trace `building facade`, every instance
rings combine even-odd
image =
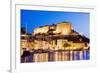
[[[74,30],[71,24],[72,23],[66,22],[61,22],[61,23],[50,25],[43,26],[35,28],[32,33],[31,38],[24,36],[25,37],[21,39],[21,48],[25,47],[27,48],[31,48],[28,50],[34,50],[32,60],[33,58],[34,62],[38,62],[53,61],[60,61],[75,60],[83,60],[87,58],[88,60],[89,58],[89,50],[90,46],[89,43],[89,39],[83,35],[82,35],[75,31]],[[26,40],[28,41],[25,41],[25,39],[26,37],[27,38]],[[27,47],[26,45],[27,43]],[[21,36],[22,38],[22,35]],[[29,41],[30,40],[32,41]]]

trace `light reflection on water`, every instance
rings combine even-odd
[[[29,55],[31,56],[27,56],[25,60],[25,57],[20,59],[22,60],[21,61],[22,63],[31,62],[43,62],[56,61],[69,61],[74,60],[72,61],[77,60],[89,60],[90,58],[90,50],[87,50],[83,51],[75,51],[69,52],[71,51],[56,52],[57,53],[53,52],[49,53],[48,52],[44,53],[34,53],[34,52]]]

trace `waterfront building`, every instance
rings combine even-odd
[[[61,23],[50,25],[43,26],[35,28],[33,31],[32,35],[26,34],[21,34],[21,48],[31,48],[28,50],[32,50],[37,51],[33,53],[33,62],[39,62],[54,61],[63,61],[78,60],[85,60],[89,59],[89,53],[90,53],[89,51],[90,47],[89,43],[89,39],[83,35],[79,33],[74,30],[71,23],[67,22],[61,22]],[[42,52],[45,51],[47,52]]]

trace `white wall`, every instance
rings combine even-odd
[[[54,4],[58,3],[59,5],[59,3],[62,4],[70,3],[81,4],[96,5],[96,24],[94,24],[96,29],[95,28],[96,33],[97,34],[93,36],[96,36],[96,43],[95,41],[96,45],[94,49],[96,49],[96,53],[97,61],[96,60],[97,65],[96,67],[82,68],[71,68],[59,70],[54,70],[47,72],[49,70],[47,70],[44,72],[42,73],[56,73],[54,72],[59,73],[88,73],[86,72],[91,73],[99,73],[100,69],[100,56],[99,58],[100,54],[100,50],[99,46],[100,42],[99,43],[100,39],[100,31],[99,33],[100,29],[100,4],[99,0],[33,0],[35,4],[36,3],[39,2],[40,4],[45,3],[49,3],[47,2],[51,3],[50,2]],[[0,34],[1,32],[0,37],[0,73],[8,73],[8,71],[10,66],[9,62],[10,64],[10,1],[8,0],[0,0],[0,24],[1,22],[0,26],[1,24],[0,29]],[[27,0],[23,0],[21,1],[25,1]],[[30,1],[32,0],[28,0],[26,1]],[[41,73],[40,71],[39,73]]]

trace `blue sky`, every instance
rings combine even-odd
[[[60,22],[65,21],[72,23],[72,25],[75,31],[76,30],[78,32],[82,33],[86,36],[89,37],[89,17],[90,17],[89,13],[84,13],[80,12],[82,13],[78,12],[62,12],[58,11],[60,12],[52,11],[47,11],[33,10],[21,10],[21,15],[20,13],[21,19],[21,27],[25,27],[27,24],[27,31],[30,33],[32,33],[34,29],[35,28],[40,26],[49,25],[56,24]]]

